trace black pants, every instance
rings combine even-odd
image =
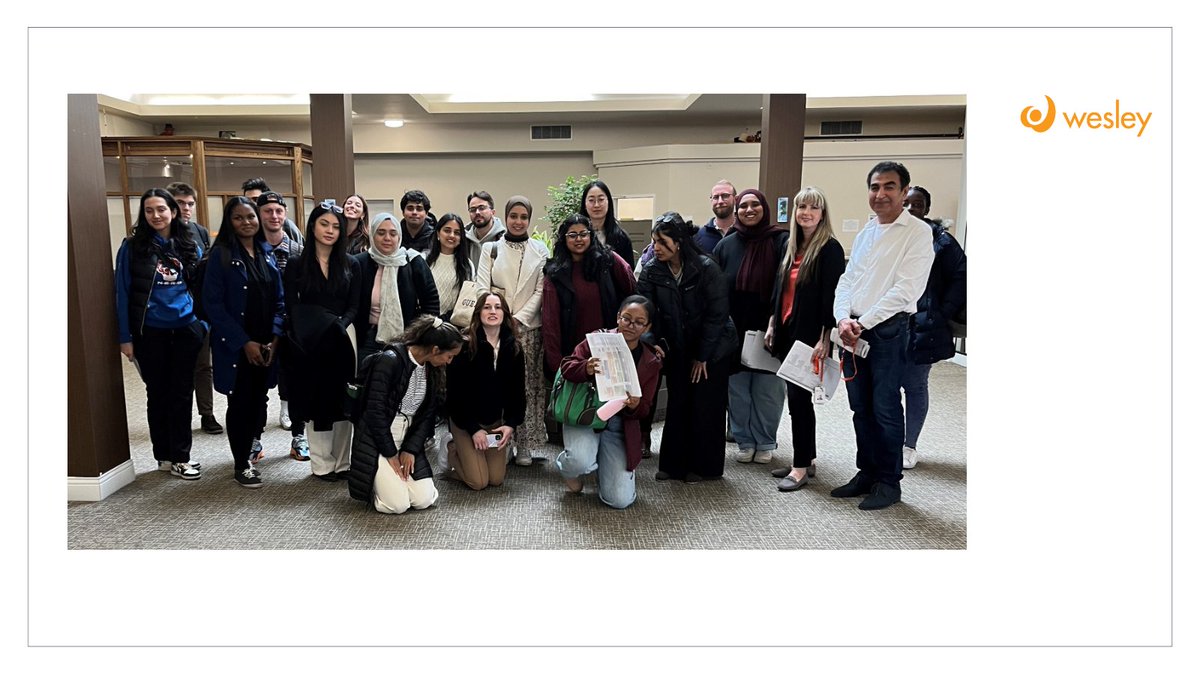
[[[226,426],[231,452],[233,456],[235,469],[239,471],[249,466],[249,456],[254,438],[260,437],[266,425],[267,407],[267,382],[269,369],[251,365],[243,352],[239,356],[239,360],[236,366],[237,373],[233,390],[227,398]]]
[[[704,478],[719,478],[723,473],[725,454],[725,415],[728,399],[728,382],[733,356],[707,362],[708,377],[695,384],[690,382],[691,361],[676,363],[667,370],[668,397],[667,410],[660,450],[659,469],[667,473],[673,478],[684,478],[687,473],[694,473]]]
[[[288,401],[287,370],[284,353],[285,350],[281,350],[278,358],[279,362],[278,377],[278,392],[280,401],[284,402]],[[300,437],[305,435],[305,421],[292,417],[291,433],[293,438]]]
[[[157,461],[189,462],[192,442],[192,398],[194,390],[194,372],[198,354],[206,333],[202,323],[195,321],[189,326],[173,329],[144,327],[142,334],[133,338],[134,354],[140,374],[146,386],[147,416],[154,457]]]
[[[787,386],[787,398],[793,441],[793,468],[806,468],[811,465],[816,455],[816,418],[812,400],[812,392],[789,382]]]

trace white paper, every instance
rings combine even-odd
[[[586,338],[592,355],[600,359],[600,370],[595,374],[598,396],[602,402],[625,398],[630,395],[637,397],[642,397],[641,388],[632,354],[621,334],[617,333],[596,332],[587,334]],[[648,344],[645,348],[651,348]]]
[[[782,363],[765,350],[764,342],[765,332],[755,331],[746,331],[741,353],[741,364],[750,368],[775,373]]]
[[[812,392],[817,385],[822,385],[827,399],[832,399],[836,391],[841,378],[840,364],[827,356],[823,363],[823,371],[820,377],[813,371],[812,359],[813,349],[797,339],[778,371],[777,376]]]

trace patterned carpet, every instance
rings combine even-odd
[[[434,508],[388,517],[349,497],[344,482],[328,483],[312,478],[307,463],[294,462],[286,453],[290,433],[278,428],[278,401],[272,396],[264,442],[268,457],[259,466],[266,484],[258,490],[246,490],[234,482],[226,435],[205,435],[196,424],[192,457],[203,464],[203,478],[186,482],[154,469],[144,414],[144,388],[130,365],[126,366],[126,396],[136,481],[101,502],[73,502],[68,504],[68,545],[70,549],[696,549],[725,550],[818,549],[962,549],[966,547],[966,368],[941,362],[930,373],[931,411],[921,437],[919,466],[904,473],[902,503],[880,512],[860,512],[857,499],[833,499],[828,492],[854,475],[854,436],[844,391],[818,410],[817,476],[800,492],[780,493],[769,470],[790,464],[790,422],[785,411],[779,434],[780,451],[770,466],[734,462],[735,445],[728,444],[725,479],[693,485],[654,482],[658,454],[638,467],[636,503],[622,512],[600,503],[591,479],[581,495],[567,493],[549,461],[526,467],[511,466],[505,485],[475,493],[454,481],[435,480],[441,495]],[[225,398],[216,394],[217,416],[223,421]],[[653,431],[656,450],[662,424]]]

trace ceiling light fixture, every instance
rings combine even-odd
[[[390,128],[399,128],[404,126],[404,121],[396,119],[388,119],[384,121],[384,125]]]

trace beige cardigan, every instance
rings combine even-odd
[[[525,245],[523,258],[519,258],[503,239],[484,243],[477,268],[476,282],[486,289],[490,289],[493,285],[493,266],[497,271],[521,269],[515,288],[505,288],[501,290],[514,316],[523,328],[541,328],[541,308],[543,289],[543,269],[550,252],[540,241],[530,238]]]

